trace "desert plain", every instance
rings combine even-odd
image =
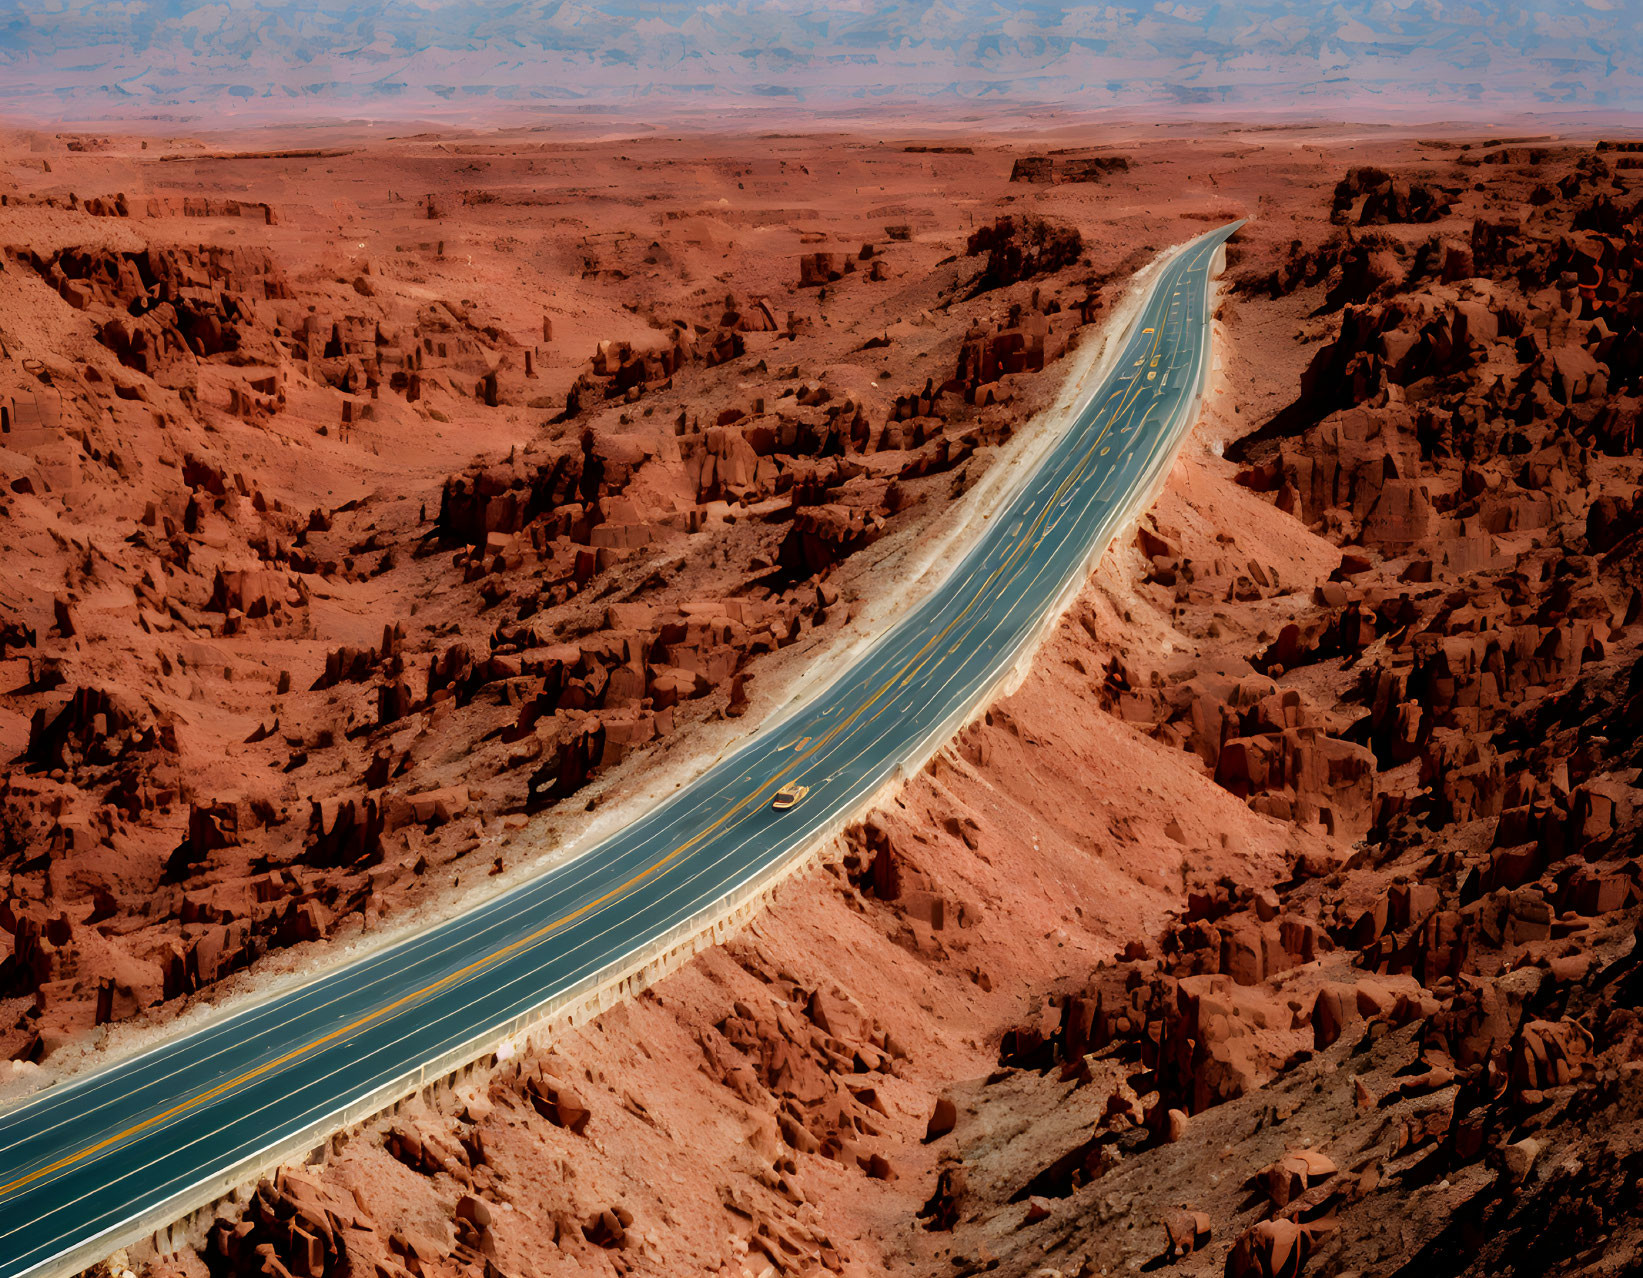
[[[618,1006],[401,1106],[107,1266],[153,1278],[622,1274],[1057,1274],[1624,1273],[1643,1263],[1638,814],[1643,459],[1637,450],[1643,143],[1614,134],[1505,136],[1447,127],[1024,122],[973,131],[901,120],[736,134],[580,117],[521,128],[339,126],[210,132],[0,131],[0,752],[0,1086],[11,1099],[410,929],[568,856],[712,759],[889,619],[963,540],[1124,322],[1139,271],[1204,229],[1245,218],[1216,291],[1214,371],[1202,413],[1152,509],[1117,541],[1006,696],[780,887],[746,927]]]

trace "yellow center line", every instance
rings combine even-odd
[[[916,675],[926,662],[928,653],[945,639],[981,601],[998,577],[1007,571],[1028,546],[1057,501],[1077,479],[1114,423],[1140,392],[1137,385],[1109,417],[1100,434],[1074,470],[1067,475],[1005,561],[1000,564],[957,616],[921,646],[877,692],[756,790],[744,796],[711,825],[614,888],[527,935],[345,1025],[221,1083],[75,1153],[0,1186],[0,1197],[77,1163],[272,1072],[306,1054],[349,1035],[528,947],[637,886],[710,836],[844,732],[906,675]],[[1162,322],[1151,346],[1155,354],[1162,337]]]
[[[1139,387],[1135,387],[1108,418],[1097,437],[1076,466],[1064,479],[1047,501],[1032,525],[1018,541],[1015,550],[988,578],[963,611],[936,636],[909,659],[909,664],[918,663],[908,680],[917,675],[925,662],[919,659],[933,643],[943,641],[950,632],[986,594],[992,585],[1027,547],[1035,534],[1063,494],[1078,480],[1114,423],[1139,395]],[[1161,331],[1155,334],[1152,349],[1156,351],[1162,335]],[[862,709],[872,705],[870,700]]]

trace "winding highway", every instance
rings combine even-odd
[[[1209,359],[1208,287],[1234,223],[1180,247],[1159,273],[1112,372],[1057,429],[1064,432],[947,577],[830,684],[631,824],[578,857],[472,910],[96,1072],[49,1088],[0,1112],[0,1278],[73,1273],[212,1200],[277,1157],[294,1155],[396,1096],[494,1048],[503,1036],[591,988],[668,938],[681,939],[772,880],[823,831],[853,812],[910,761],[922,759],[991,693],[1167,467],[1196,413]],[[808,798],[790,812],[773,811],[771,797],[790,781],[809,786]]]

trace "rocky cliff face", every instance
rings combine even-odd
[[[1300,848],[1276,882],[1231,875],[1190,889],[1175,919],[1054,992],[1044,1015],[1005,1032],[989,1085],[955,1090],[948,1158],[924,1210],[925,1229],[948,1235],[961,1271],[1098,1273],[1143,1262],[1251,1278],[1314,1272],[1616,1271],[1634,1263],[1643,1234],[1616,1194],[1635,1158],[1639,917],[1637,748],[1615,725],[1633,712],[1639,678],[1635,439],[1637,210],[1608,152],[1570,146],[1524,156],[1493,154],[1438,196],[1398,171],[1352,169],[1335,190],[1334,221],[1389,229],[1242,247],[1230,333],[1256,343],[1270,296],[1311,307],[1317,342],[1289,403],[1234,445],[1238,483],[1340,550],[1329,577],[1289,585],[1284,610],[1239,653],[1163,665],[1128,652],[1107,667],[1109,708],[1157,739],[1197,755],[1212,781],[1263,813],[1334,838]],[[1143,527],[1146,579],[1191,631],[1219,601],[1259,598],[1268,580],[1206,588],[1203,555]],[[1037,1107],[1039,1123],[1016,1133],[1007,1115]],[[1085,1116],[1082,1124],[1046,1110],[1049,1095]]]
[[[1010,183],[1012,152],[885,152],[900,188],[755,249],[717,202],[726,170],[761,196],[753,225],[815,189],[797,170],[857,162],[816,141],[662,167],[660,220],[636,193],[635,236],[532,227],[539,176],[466,154],[436,200],[372,205],[402,250],[316,264],[317,214],[270,197],[275,217],[171,212],[163,196],[68,200],[44,173],[8,239],[6,518],[19,550],[6,583],[6,1014],[9,1051],[52,1068],[120,1024],[141,1025],[487,881],[715,736],[852,628],[874,589],[1048,395],[1060,353],[1162,239],[1263,206],[1231,254],[1216,334],[1223,361],[1201,423],[1154,510],[1108,556],[1021,683],[737,936],[619,1009],[386,1115],[224,1209],[174,1254],[124,1257],[152,1274],[937,1273],[1091,1274],[1152,1267],[1237,1274],[1625,1271],[1636,1262],[1639,767],[1636,210],[1627,150],[1418,138],[1331,146],[1306,132],[1135,147],[1098,182]],[[470,248],[488,280],[551,258],[553,290],[474,289],[455,265]],[[987,196],[974,218],[926,207],[930,165]],[[595,161],[637,184],[649,157],[581,150],[561,170],[576,191]]]
[[[268,176],[270,157],[201,159],[207,184],[244,169],[261,200],[179,193],[165,184],[182,171],[134,138],[88,150],[37,138],[56,160],[0,204],[5,369],[0,372],[0,513],[13,559],[0,586],[4,842],[0,870],[0,1045],[16,1061],[60,1065],[126,1022],[145,1022],[454,896],[543,853],[672,750],[700,751],[699,728],[743,717],[763,686],[790,678],[875,595],[864,551],[891,567],[984,471],[1034,405],[1055,392],[1054,364],[1103,309],[1076,231],[1062,225],[1047,256],[1040,219],[1023,260],[1008,218],[998,224],[1002,274],[949,214],[885,223],[883,213],[812,207],[832,231],[762,230],[751,254],[717,193],[724,155],[669,152],[656,180],[673,193],[665,212],[635,188],[628,227],[594,237],[580,218],[540,226],[541,156],[510,157],[485,176],[429,139],[350,159],[348,184],[428,164],[426,199],[379,190],[343,252],[330,223]],[[816,199],[801,147],[757,160],[759,199]],[[1008,162],[943,155],[1003,190]],[[588,161],[564,155],[561,194],[573,208]],[[322,190],[335,154],[287,156]],[[922,187],[927,160],[887,150]],[[1100,250],[1114,275],[1134,239]],[[75,177],[127,188],[85,196]],[[726,283],[695,286],[706,261]]]

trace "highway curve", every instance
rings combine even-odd
[[[987,696],[1166,467],[1196,412],[1209,356],[1208,285],[1214,262],[1238,223],[1206,234],[1180,249],[1160,273],[1113,372],[1079,409],[1064,434],[947,578],[826,688],[642,817],[583,855],[481,906],[291,990],[0,1112],[0,1278],[74,1272],[216,1197],[244,1176],[368,1110],[395,1089],[488,1051],[499,1037],[667,938],[699,927],[800,854],[816,834],[855,810],[909,760],[920,759]],[[808,799],[790,813],[773,812],[771,796],[790,780],[810,786]]]

